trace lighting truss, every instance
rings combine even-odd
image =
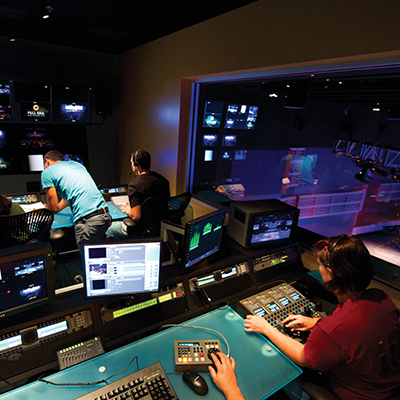
[[[337,154],[350,158],[355,161],[356,164],[362,168],[378,167],[390,173],[395,173],[399,174],[400,170],[400,149],[396,149],[375,144],[371,144],[363,142],[344,139],[336,139],[332,151]]]

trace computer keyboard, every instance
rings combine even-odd
[[[159,361],[149,366],[94,391],[76,399],[77,400],[134,400],[138,399],[147,400],[179,400],[163,369]]]

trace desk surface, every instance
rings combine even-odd
[[[263,336],[256,333],[246,333],[243,328],[244,320],[234,311],[230,307],[213,311],[189,321],[184,324],[212,328],[223,334],[229,343],[231,355],[235,359],[237,364],[236,368],[238,383],[244,396],[248,400],[258,400],[267,398],[288,383],[301,374],[301,369],[294,364],[288,359]],[[173,340],[221,339],[222,351],[227,352],[225,342],[216,334],[208,331],[177,326],[162,331],[156,334],[57,373],[45,379],[58,383],[91,382],[105,379],[114,374],[123,371],[134,357],[138,355],[139,367],[143,368],[159,360],[180,400],[200,398],[184,384],[180,373],[168,374],[175,371],[173,347]],[[67,400],[74,399],[97,389],[102,386],[93,386],[67,387],[55,386],[36,381],[23,387],[14,390],[0,396],[1,400],[40,400],[48,399]],[[204,398],[213,400],[224,399],[222,393],[216,388],[208,372],[201,372],[209,387],[209,393]],[[125,373],[108,381],[111,382],[136,371],[136,365],[134,361]],[[99,372],[99,367],[106,367],[105,372]]]
[[[53,229],[69,227],[73,226],[73,216],[70,207],[67,207],[58,213],[54,214],[54,220],[52,226]],[[107,202],[107,206],[108,206],[111,217],[113,220],[124,219],[127,215],[117,208],[110,202]]]

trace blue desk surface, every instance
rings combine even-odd
[[[58,213],[54,214],[54,220],[52,226],[53,229],[60,228],[70,227],[74,225],[73,222],[73,216],[70,207],[67,207]],[[110,202],[107,202],[107,206],[108,206],[111,217],[114,220],[122,219],[128,216]]]
[[[213,311],[184,323],[198,326],[211,328],[223,334],[229,343],[231,355],[236,361],[236,371],[239,387],[247,400],[258,400],[265,399],[301,374],[301,369],[288,359],[262,335],[255,333],[246,333],[243,328],[244,320],[234,311],[230,307]],[[139,367],[143,368],[159,360],[180,400],[196,399],[200,398],[184,384],[180,373],[168,374],[175,371],[173,347],[174,340],[221,339],[222,352],[227,352],[226,346],[222,339],[214,333],[197,329],[176,326],[103,355],[67,369],[45,378],[56,383],[90,382],[99,381],[124,370],[132,359],[138,355]],[[65,387],[50,385],[37,381],[14,390],[0,396],[1,400],[42,400],[46,399],[69,400],[74,399],[97,389],[102,386]],[[209,393],[203,398],[213,400],[224,399],[223,395],[214,384],[209,372],[200,372],[208,384]],[[134,361],[125,373],[108,381],[111,382],[136,371],[136,365]],[[106,368],[105,373],[98,372],[101,366]]]

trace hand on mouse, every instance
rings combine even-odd
[[[211,356],[215,365],[216,365],[217,371],[211,366],[208,368],[212,378],[214,382],[217,386],[224,394],[227,400],[245,400],[237,384],[237,381],[235,373],[235,368],[236,364],[233,358],[229,358],[224,354],[222,352],[218,352],[218,356],[212,352]]]

